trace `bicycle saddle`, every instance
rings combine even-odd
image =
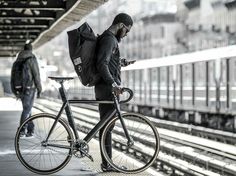
[[[55,77],[51,76],[47,78],[57,81],[55,82],[61,82],[71,80],[75,78],[73,77]]]

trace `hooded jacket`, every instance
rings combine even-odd
[[[102,82],[103,82],[107,84],[111,84],[115,82],[119,85],[120,85],[121,81],[120,76],[120,72],[121,68],[120,63],[120,55],[119,51],[118,42],[115,36],[108,30],[106,30],[100,37],[100,38],[97,45],[98,45],[97,50],[97,64],[96,62],[97,69],[100,74],[100,75],[102,78]]]
[[[18,54],[17,59],[19,61],[23,61],[27,59],[28,60],[24,63],[29,65],[27,66],[30,68],[29,75],[29,79],[30,83],[32,86],[32,88],[37,88],[37,91],[40,92],[42,91],[41,81],[40,78],[40,74],[37,60],[35,56],[32,52],[31,50],[24,50],[22,51]]]
[[[115,82],[118,86],[119,85],[121,84],[121,80],[120,73],[121,75],[120,55],[118,41],[114,35],[108,30],[106,30],[100,37],[100,39],[98,40],[96,52],[97,53],[96,66],[97,69],[101,77],[101,79],[95,86],[95,90],[96,98],[103,99],[112,96],[111,92],[112,88],[112,84]]]

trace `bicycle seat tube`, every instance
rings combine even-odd
[[[65,109],[67,117],[69,124],[71,127],[75,135],[76,139],[78,139],[79,138],[78,133],[76,129],[75,122],[74,123],[74,118],[72,117],[72,113],[69,103],[66,93],[63,83],[63,82],[64,81],[60,82],[61,87],[59,89],[60,95],[64,105],[65,103],[66,105]]]

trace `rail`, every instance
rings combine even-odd
[[[160,169],[165,165],[170,168],[174,171],[177,170],[181,172],[185,173],[189,175],[197,175],[199,172],[199,168],[204,167],[202,174],[213,171],[219,172],[217,173],[221,174],[234,175],[236,169],[231,163],[236,162],[236,157],[234,153],[227,153],[223,151],[218,150],[208,146],[198,145],[195,141],[191,142],[173,137],[167,136],[168,132],[164,133],[163,134],[162,129],[159,129],[161,138],[161,153],[153,167]],[[76,107],[72,107],[74,113],[75,119],[79,120],[80,129],[86,133],[97,123],[99,117],[97,112],[89,110],[84,110],[85,112],[81,114],[80,108]],[[149,146],[151,146],[150,142],[142,138],[140,140],[140,148],[145,148],[145,152],[141,152],[137,149],[138,150],[127,151],[136,154],[133,156],[143,157],[144,160],[148,155]],[[47,111],[51,112],[55,111],[56,106],[54,105],[61,106],[55,102],[53,107],[43,105],[39,103],[35,105],[43,111]],[[124,145],[114,140],[115,145],[117,145],[117,149],[121,150],[125,150]],[[195,163],[190,168],[183,169],[185,165],[181,164],[185,162],[191,162]],[[186,149],[190,147],[196,152],[190,151],[186,152],[186,151],[180,149]],[[116,136],[120,136],[119,131],[117,131]],[[177,159],[181,161],[177,165],[176,163]],[[166,157],[170,158],[169,161],[166,161]],[[225,158],[228,162],[224,162]],[[195,172],[193,167],[196,167]],[[187,167],[190,167],[189,163]],[[141,144],[146,144],[142,146]]]

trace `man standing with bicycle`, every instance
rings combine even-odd
[[[131,28],[133,24],[133,20],[129,15],[124,13],[120,13],[115,17],[111,26],[105,31],[103,33],[99,38],[100,38],[97,45],[97,62],[96,60],[97,69],[102,79],[95,85],[95,91],[96,99],[101,101],[102,100],[106,100],[113,101],[113,96],[112,92],[117,96],[122,93],[121,82],[120,73],[121,75],[121,65],[125,66],[134,62],[129,62],[123,59],[120,59],[120,55],[118,43],[127,35]],[[113,104],[99,104],[99,108],[100,118],[103,119],[113,111],[115,107]],[[101,152],[102,157],[102,161],[101,168],[104,172],[115,171],[107,162]],[[111,135],[106,138],[106,148],[108,155],[112,156],[111,145],[112,140]],[[101,136],[104,129],[103,127],[100,131],[99,138],[100,144],[101,146]]]

